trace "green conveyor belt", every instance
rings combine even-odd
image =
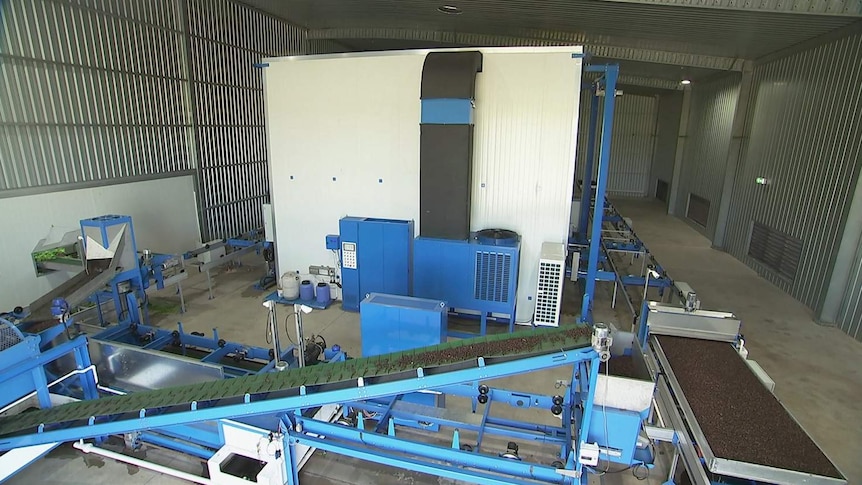
[[[45,425],[86,421],[91,417],[117,416],[131,413],[136,414],[142,409],[148,410],[181,406],[185,409],[194,401],[201,403],[230,399],[240,399],[247,394],[265,399],[269,393],[294,391],[302,386],[310,387],[355,380],[362,376],[367,379],[412,371],[419,367],[429,371],[436,366],[443,371],[455,364],[474,360],[478,357],[513,357],[544,354],[589,346],[591,330],[583,325],[551,329],[538,329],[456,341],[414,350],[328,364],[323,364],[292,370],[163,389],[77,402],[0,419],[0,436],[35,432],[40,423]]]

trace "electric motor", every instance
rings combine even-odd
[[[611,358],[610,349],[613,340],[611,335],[611,331],[608,325],[604,323],[596,323],[594,326],[591,342],[592,347],[599,355],[601,362],[606,362]]]

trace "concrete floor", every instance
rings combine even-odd
[[[634,220],[635,230],[673,277],[690,283],[697,291],[706,309],[732,311],[741,318],[751,358],[759,362],[776,382],[776,395],[848,478],[849,483],[862,483],[862,411],[862,346],[836,329],[815,325],[810,311],[730,256],[709,247],[710,242],[681,220],[663,214],[662,206],[652,201],[622,200],[616,204],[622,213]],[[186,315],[155,315],[152,322],[167,329],[181,319],[187,331],[209,331],[216,326],[224,339],[265,346],[266,310],[260,305],[262,294],[251,287],[263,270],[251,260],[244,266],[214,278],[216,299],[208,300],[205,279],[198,275],[183,285],[189,306]],[[175,479],[108,460],[84,460],[81,453],[65,445],[13,478],[9,483],[91,483],[174,483]],[[302,484],[393,483],[428,484],[451,483],[445,480],[404,470],[373,466],[351,458],[318,452],[301,472]],[[332,308],[304,316],[306,334],[323,334],[330,345],[337,343],[351,355],[360,355],[359,315]],[[501,380],[498,386],[555,395],[553,384],[557,378],[565,378],[566,372],[559,370]],[[597,292],[604,299],[596,304],[597,318],[616,323],[626,329],[632,320],[625,305],[619,302],[615,310],[610,309],[610,286]],[[199,473],[201,464],[151,448],[148,458],[193,473]],[[661,471],[656,468],[646,482],[637,481],[629,472],[594,477],[594,483],[662,483]],[[536,421],[553,423],[554,417],[543,409],[527,414]],[[155,298],[173,299],[171,292],[160,292]],[[508,415],[511,410],[492,408],[493,414]],[[467,403],[452,401],[450,407],[465,407]],[[279,313],[282,320],[287,314],[286,309]]]

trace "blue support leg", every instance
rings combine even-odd
[[[45,409],[51,407],[50,395],[47,386],[47,381],[42,367],[37,367],[31,370],[32,377],[39,403],[41,408]]]

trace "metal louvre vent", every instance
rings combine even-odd
[[[669,187],[668,183],[664,180],[658,179],[657,182],[655,195],[656,199],[661,200],[659,201],[667,202]]]
[[[796,238],[757,222],[753,222],[749,244],[748,255],[767,267],[783,278],[793,282],[795,278],[801,256],[803,243],[801,239]]]
[[[542,247],[542,256],[539,261],[539,270],[534,313],[534,325],[559,326],[559,321],[565,272],[566,250],[563,244],[545,242]]]
[[[559,264],[553,263],[542,262],[539,269],[538,288],[535,309],[535,323],[557,325],[558,323],[560,301],[558,295],[559,292],[561,268]]]
[[[710,202],[709,200],[691,193],[690,192],[686,216],[687,218],[700,225],[706,227],[708,222],[710,209]]]
[[[511,255],[492,252],[478,251],[476,255],[475,276],[474,280],[475,284],[474,299],[495,302],[507,302],[509,299],[509,288],[508,283],[510,275]]]

